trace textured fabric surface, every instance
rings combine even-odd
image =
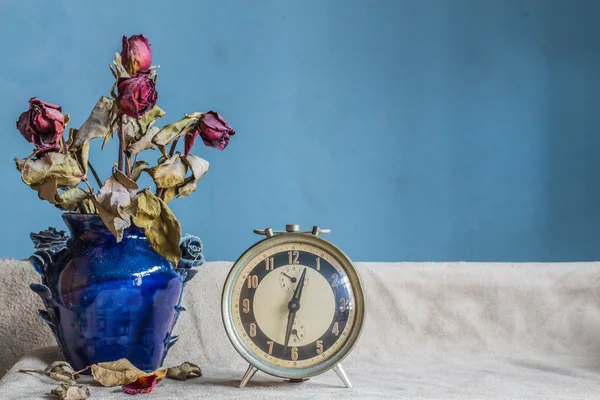
[[[167,367],[186,360],[201,364],[205,376],[185,382],[165,381],[155,388],[156,398],[291,398],[413,398],[417,399],[560,398],[598,398],[600,393],[600,294],[597,289],[600,276],[600,263],[539,264],[437,263],[356,263],[365,288],[367,310],[364,330],[356,348],[343,364],[354,385],[353,389],[344,389],[334,373],[330,372],[300,384],[290,384],[259,372],[246,389],[235,387],[247,367],[227,339],[221,320],[220,301],[222,286],[231,262],[206,263],[185,291],[183,304],[189,312],[181,316],[175,331],[181,338],[167,358]],[[8,362],[29,350],[54,344],[50,331],[36,318],[35,311],[42,303],[26,286],[37,278],[26,262],[6,261],[0,268],[5,284],[0,294],[3,322],[0,328],[3,362]],[[53,349],[35,352],[25,357],[0,381],[0,399],[44,398],[55,384],[44,377],[15,373],[16,368],[39,368],[59,357]],[[120,390],[93,387],[94,398],[125,398]]]

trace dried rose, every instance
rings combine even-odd
[[[60,140],[63,134],[65,125],[68,120],[62,113],[62,108],[59,106],[43,102],[33,97],[29,102],[29,110],[21,114],[17,123],[17,128],[26,140],[33,143],[38,150],[42,152],[60,149]]]
[[[186,135],[185,140],[185,146],[184,157],[189,154],[198,135],[200,135],[205,145],[211,147],[223,150],[228,144],[230,137],[235,134],[235,130],[215,111],[209,111],[203,115],[195,128]]]
[[[133,73],[141,71],[147,71],[150,69],[152,61],[152,51],[148,39],[142,35],[134,35],[129,38],[123,35],[121,57],[123,66],[129,71]]]
[[[158,99],[158,95],[155,89],[155,82],[145,73],[140,73],[134,76],[125,78],[119,78],[117,85],[118,93],[117,101],[121,110],[127,115],[133,118],[139,119],[147,112],[154,107]]]

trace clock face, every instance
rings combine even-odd
[[[308,243],[303,240],[284,240],[278,244],[262,249],[240,266],[240,270],[232,286],[228,309],[231,314],[231,325],[247,351],[264,363],[287,369],[299,369],[316,366],[333,358],[353,335],[353,330],[358,330],[355,291],[348,273],[354,271],[349,261],[345,262],[323,246]],[[362,291],[359,304],[362,308]],[[359,317],[362,323],[362,310]]]

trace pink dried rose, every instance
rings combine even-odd
[[[60,141],[64,132],[65,122],[65,117],[62,113],[62,107],[41,101],[33,97],[29,101],[29,110],[21,114],[16,124],[17,128],[26,140],[33,143],[40,152],[55,151],[60,150]]]
[[[132,73],[143,71],[147,71],[150,69],[152,61],[152,51],[148,39],[142,35],[134,35],[129,38],[123,35],[122,42],[122,46],[121,57],[123,66]]]
[[[147,73],[140,73],[131,77],[123,78],[119,78],[117,84],[118,94],[117,101],[121,110],[130,117],[138,119],[155,106],[158,98],[154,82]]]
[[[122,389],[125,393],[130,394],[149,393],[153,390],[156,385],[158,381],[158,376],[153,374],[154,375],[141,376],[135,381],[126,385],[122,386]]]
[[[235,130],[225,121],[221,115],[214,111],[210,111],[202,115],[199,122],[194,129],[187,134],[185,138],[185,146],[184,157],[189,154],[198,135],[200,135],[203,141],[206,146],[213,147],[222,150],[227,147],[230,137],[235,134]]]

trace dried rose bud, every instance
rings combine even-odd
[[[202,115],[199,122],[194,129],[187,134],[185,138],[185,146],[184,157],[189,154],[198,135],[200,135],[203,141],[206,146],[213,147],[222,150],[227,147],[230,137],[235,134],[235,130],[215,111],[210,111]]]
[[[33,143],[38,150],[42,152],[51,151],[56,151],[60,149],[60,140],[63,134],[65,125],[65,117],[62,113],[62,108],[59,106],[43,102],[33,97],[29,102],[29,110],[21,114],[17,123],[17,128],[26,140]]]
[[[150,69],[152,61],[152,51],[148,39],[142,35],[134,35],[129,38],[123,35],[122,44],[122,49],[121,53],[122,63],[125,68],[132,73],[143,71],[147,71]]]
[[[154,81],[150,79],[148,74],[144,73],[140,73],[134,76],[125,78],[119,78],[117,85],[118,93],[117,101],[121,110],[130,117],[138,119],[155,106],[158,98]]]

